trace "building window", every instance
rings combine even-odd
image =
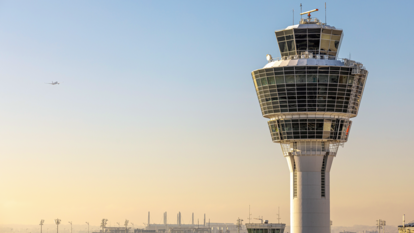
[[[321,197],[326,197],[325,183],[326,179],[325,181],[326,175],[326,169],[328,154],[326,154],[323,159],[322,167],[321,172]],[[324,144],[323,142],[323,146],[324,148]]]

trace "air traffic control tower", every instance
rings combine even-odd
[[[287,160],[290,172],[290,205],[291,233],[330,233],[330,171],[333,160],[337,153],[339,146],[347,142],[350,132],[352,123],[349,119],[357,116],[368,73],[363,64],[347,59],[338,59],[338,55],[343,36],[343,30],[325,24],[315,18],[311,18],[310,13],[317,10],[309,11],[307,18],[301,19],[300,23],[275,32],[282,59],[274,59],[267,54],[268,63],[262,68],[251,72],[263,116],[269,119],[268,124],[273,142],[280,143],[284,156]]]

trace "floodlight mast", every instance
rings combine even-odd
[[[262,68],[253,71],[252,76],[263,117],[267,118],[272,141],[281,145],[282,152],[287,161],[290,173],[290,233],[330,233],[331,224],[330,217],[330,172],[333,160],[337,154],[339,146],[343,146],[348,140],[352,123],[350,119],[357,116],[359,110],[368,72],[361,63],[347,59],[337,59],[343,35],[343,30],[325,24],[314,18],[310,19],[310,14],[319,10],[315,9],[300,14],[308,14],[309,19],[302,19],[300,23],[275,32],[282,58],[277,59],[267,56],[268,63]]]
[[[102,219],[101,224],[101,226],[100,226],[102,230],[102,232],[105,232],[106,224],[107,226],[108,219]]]
[[[129,220],[125,220],[124,227],[125,225],[125,233],[128,233],[128,226]]]
[[[57,233],[58,233],[58,227],[61,222],[61,220],[59,219],[55,219],[55,223],[57,227]]]
[[[42,233],[42,227],[44,224],[44,220],[43,219],[41,220],[39,225],[41,226],[41,232],[39,233]]]

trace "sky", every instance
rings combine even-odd
[[[190,223],[192,211],[201,222],[205,212],[210,222],[235,222],[239,216],[247,222],[250,206],[253,219],[261,216],[275,223],[279,206],[281,221],[289,224],[289,170],[279,145],[271,141],[266,119],[262,117],[250,72],[266,65],[266,54],[280,57],[274,31],[292,25],[292,8],[295,12],[294,21],[298,23],[301,2],[304,10],[321,9],[312,15],[324,21],[324,1],[136,1],[82,0],[64,1],[0,1],[0,225],[15,224],[36,224],[43,218],[49,225],[56,217],[75,224],[87,221],[97,226],[102,218],[107,218],[110,225],[127,219],[142,227],[150,210],[152,223],[161,223],[164,211],[168,212],[168,221],[174,224],[176,214],[181,210],[183,223]],[[339,150],[331,171],[331,218],[335,226],[375,225],[376,219],[385,219],[388,225],[401,224],[404,213],[408,221],[414,220],[413,155],[407,146],[414,141],[413,78],[412,72],[414,48],[412,42],[414,32],[411,28],[413,1],[350,1],[327,1],[327,23],[345,31],[339,56],[363,63],[369,73],[358,118],[354,118],[349,141]],[[52,81],[59,81],[61,85],[46,85]]]

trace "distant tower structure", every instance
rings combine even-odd
[[[206,226],[206,214],[204,214],[204,226]]]
[[[148,226],[150,226],[150,211],[148,211]]]
[[[275,32],[282,59],[274,59],[267,54],[268,63],[262,68],[251,72],[263,116],[269,119],[268,124],[273,142],[281,144],[282,152],[287,161],[290,172],[290,195],[291,233],[330,233],[330,171],[333,159],[337,155],[338,147],[344,144],[348,139],[352,123],[349,119],[357,116],[368,73],[364,66],[360,63],[347,59],[338,60],[338,55],[343,35],[343,30],[324,24],[309,14],[318,9],[302,13],[308,14],[308,18],[301,19],[300,23]]]
[[[61,221],[60,219],[55,219],[55,223],[57,227],[57,233],[58,233],[58,226],[60,225]]]
[[[167,225],[168,224],[167,219],[167,212],[164,212],[164,225]]]
[[[101,231],[104,232],[105,232],[106,227],[108,220],[109,219],[102,219],[100,227],[101,227]],[[89,222],[88,224],[88,229],[89,227]]]
[[[178,215],[178,225],[181,225],[181,212],[179,212]]]
[[[42,228],[44,224],[44,220],[43,219],[39,222],[41,223],[39,224],[41,228],[41,232],[39,233],[42,233]]]
[[[192,225],[194,225],[194,211],[192,214]]]

